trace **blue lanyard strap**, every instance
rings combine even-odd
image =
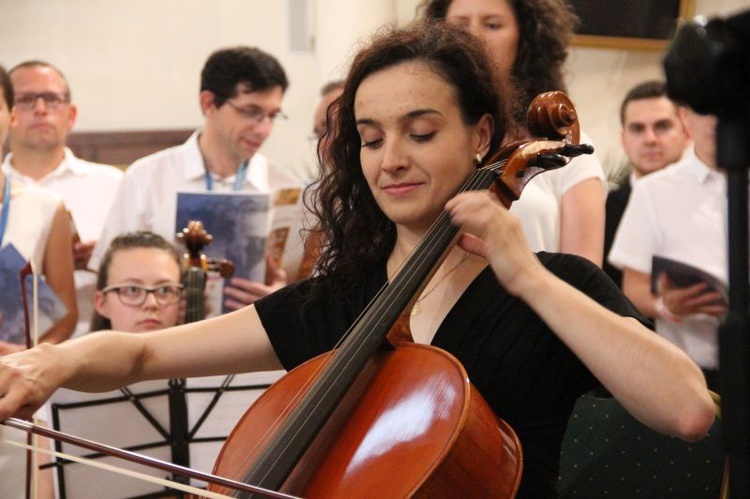
[[[3,202],[2,205],[2,213],[0,221],[0,246],[2,246],[2,243],[7,224],[9,213],[10,208],[11,188],[10,190],[11,184],[10,179],[6,176],[4,179]]]
[[[240,191],[244,182],[246,178],[249,160],[244,160],[239,166],[235,175],[235,179],[233,189],[235,191]],[[206,169],[205,175],[206,191],[213,191],[213,179],[209,171]]]

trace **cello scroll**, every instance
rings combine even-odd
[[[530,140],[508,144],[494,155],[486,162],[490,164],[503,161],[504,165],[492,189],[503,204],[507,207],[520,197],[521,193],[530,180],[537,175],[546,171],[564,166],[574,157],[584,154],[591,154],[594,150],[593,146],[586,144],[579,144],[580,136],[580,128],[575,107],[567,95],[559,91],[541,93],[531,102],[527,114],[527,127],[532,136]]]

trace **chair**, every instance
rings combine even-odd
[[[691,443],[657,433],[636,420],[613,398],[599,398],[586,394],[577,401],[563,441],[558,489],[561,498],[587,498],[627,499],[638,498],[678,499],[727,498],[726,460],[718,417],[705,440]],[[718,396],[715,396],[717,411],[719,416]]]

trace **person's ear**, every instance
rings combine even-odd
[[[204,90],[199,93],[199,102],[202,112],[204,116],[208,116],[212,112],[216,110],[215,101],[215,95],[212,91]]]
[[[72,129],[75,123],[77,116],[77,108],[74,104],[70,104],[69,107],[68,117],[68,121],[69,129]]]
[[[94,292],[93,299],[93,303],[95,311],[100,315],[108,319],[109,317],[107,306],[106,295],[102,291],[98,290]]]
[[[494,131],[494,123],[490,114],[485,114],[476,125],[476,142],[474,150],[484,160],[489,152],[490,146]]]

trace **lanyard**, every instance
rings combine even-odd
[[[0,221],[0,245],[1,247],[8,219],[9,214],[11,193],[10,184],[11,184],[10,179],[6,176],[4,180],[3,202],[2,205],[2,213]]]
[[[247,171],[249,160],[244,160],[239,166],[236,173],[235,178],[233,189],[235,191],[240,191],[247,175]],[[206,191],[213,191],[213,179],[209,171],[206,169],[205,175]]]

